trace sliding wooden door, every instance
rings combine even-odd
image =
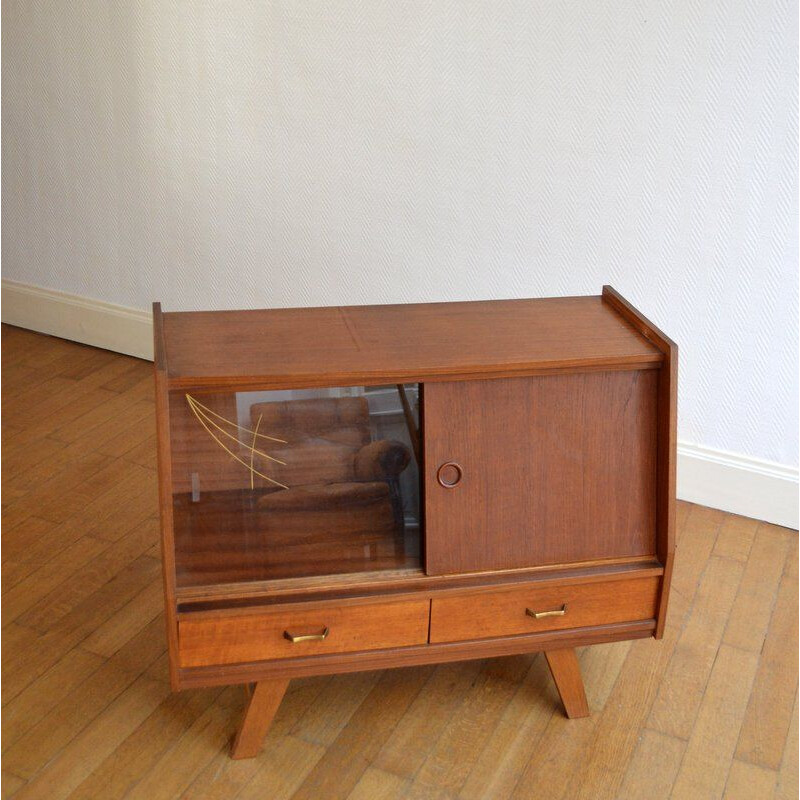
[[[593,372],[491,380],[427,383],[424,388],[426,572],[436,574],[529,567],[651,555],[656,553],[657,370]]]

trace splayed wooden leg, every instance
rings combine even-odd
[[[264,737],[280,705],[288,684],[288,680],[263,680],[248,688],[249,694],[241,724],[233,742],[231,753],[231,757],[235,759],[251,758],[257,755],[261,748]]]
[[[590,716],[590,711],[588,705],[578,662],[574,649],[568,647],[567,649],[549,650],[544,653],[553,678],[565,709],[568,718],[577,718]]]

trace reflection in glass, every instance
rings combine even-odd
[[[400,387],[351,387],[327,389],[203,394],[174,393],[170,399],[176,562],[179,586],[186,586],[367,571],[419,568],[420,543],[418,448],[418,386]]]

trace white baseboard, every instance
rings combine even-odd
[[[762,460],[684,442],[678,442],[677,493],[680,499],[796,529],[798,528],[798,469]]]
[[[683,500],[797,529],[798,525],[798,469],[684,442],[678,442],[678,497]],[[151,313],[48,289],[2,280],[2,322],[146,359],[152,359],[152,320]]]
[[[2,322],[152,361],[153,355],[152,330],[152,312],[133,309],[81,296],[2,279]]]

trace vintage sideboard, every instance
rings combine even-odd
[[[663,635],[675,545],[677,346],[612,289],[605,286],[601,296],[406,305],[164,313],[154,305],[155,367],[164,581],[171,681],[174,689],[244,683],[250,695],[232,756],[254,757],[291,678],[543,651],[569,717],[589,714],[574,648],[600,643]]]

